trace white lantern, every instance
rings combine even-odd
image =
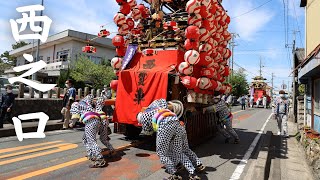
[[[184,54],[184,58],[185,62],[186,62],[192,65],[197,64],[200,60],[200,54],[195,50],[189,50]]]
[[[195,14],[199,14],[201,9],[201,5],[199,1],[197,0],[189,0],[186,5],[186,12],[190,14],[194,13]]]
[[[121,65],[122,67],[122,58],[118,57],[114,57],[111,61],[111,66],[114,67],[112,68],[116,70],[120,69]]]
[[[211,86],[212,86],[210,79],[205,77],[202,77],[198,79],[197,82],[197,86],[201,89],[207,89]]]
[[[179,72],[186,75],[189,75],[193,73],[193,67],[189,64],[187,62],[184,62],[180,63],[180,64],[178,68]]]
[[[113,19],[116,25],[119,26],[124,25],[122,24],[126,23],[126,20],[125,15],[119,12],[120,13],[115,14],[114,18]]]

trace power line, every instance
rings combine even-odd
[[[285,47],[287,43],[287,28],[286,23],[287,25],[286,20],[286,9],[285,0],[283,0],[284,14],[284,24],[285,38]]]
[[[294,1],[292,1],[292,3],[294,10],[295,17],[296,23],[299,33],[300,40],[301,46],[302,48],[303,44],[302,41],[300,28],[298,20],[295,6]]]
[[[237,16],[230,18],[233,19],[240,17],[249,13],[263,6],[272,1],[273,0],[270,0],[266,2],[248,11],[244,13]]]

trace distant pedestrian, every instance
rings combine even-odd
[[[280,97],[275,100],[275,106],[274,111],[275,117],[277,121],[278,125],[278,135],[281,135],[285,137],[288,137],[288,129],[287,124],[289,108],[290,103],[285,94],[285,91],[281,90],[280,89],[279,94]]]
[[[205,113],[207,111],[211,111],[216,112],[219,118],[219,123],[218,128],[219,132],[221,132],[224,137],[226,137],[225,143],[229,143],[231,139],[231,136],[233,136],[235,145],[236,143],[237,145],[240,141],[238,134],[236,133],[232,127],[232,122],[233,116],[230,110],[224,100],[222,99],[221,98],[219,94],[216,94],[216,95],[213,100],[214,105],[210,106],[206,108],[203,108],[203,113]],[[223,127],[225,126],[226,128]]]
[[[253,108],[254,102],[254,97],[252,96],[250,96],[250,107]]]
[[[0,124],[0,128],[3,128],[3,124],[5,120],[6,120],[12,124],[13,124],[13,121],[11,119],[11,115],[13,104],[14,104],[15,96],[12,92],[12,87],[11,85],[7,85],[6,88],[6,93],[4,94],[2,94],[1,103],[0,105],[1,109]]]
[[[263,106],[266,110],[267,106],[267,98],[265,94],[262,99]]]
[[[64,119],[63,128],[61,129],[68,129],[71,117],[70,110],[72,103],[75,101],[76,97],[76,91],[74,87],[73,86],[73,81],[70,79],[65,82],[65,85],[67,89],[66,93],[64,94],[63,103],[63,107],[61,111],[62,116],[63,115]]]
[[[242,110],[245,110],[246,104],[246,97],[244,95],[240,97],[240,102]]]

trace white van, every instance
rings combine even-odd
[[[1,95],[6,93],[6,86],[10,84],[8,80],[8,78],[2,77],[0,77],[0,81]],[[14,84],[12,85],[13,89],[13,93],[17,98],[19,91],[19,89],[17,84]],[[0,96],[0,100],[1,102],[1,98]]]

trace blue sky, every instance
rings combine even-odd
[[[231,18],[231,23],[228,31],[240,34],[235,40],[237,45],[234,52],[235,68],[241,67],[245,69],[250,82],[252,77],[258,74],[259,60],[261,58],[265,67],[263,69],[263,74],[270,82],[272,71],[275,75],[274,85],[279,88],[283,81],[287,84],[291,79],[289,75],[291,71],[291,50],[285,48],[284,6],[283,1],[289,5],[288,18],[288,43],[292,44],[294,30],[301,30],[296,35],[297,47],[304,47],[304,9],[299,7],[300,0],[236,0],[223,0],[223,6],[228,12]],[[115,2],[115,0],[44,0],[45,4],[45,9],[44,14],[51,18],[53,22],[50,31],[50,35],[68,29],[72,29],[83,32],[97,34],[102,24],[106,24],[112,21],[113,16],[119,10],[119,6]],[[0,53],[11,48],[11,44],[15,43],[10,29],[9,19],[16,19],[22,17],[15,9],[22,6],[40,4],[42,0],[11,0],[9,1],[0,1]],[[118,29],[111,23],[107,27],[112,33]],[[255,10],[239,17],[238,16],[253,9]],[[268,3],[257,9],[255,8],[267,2]]]

